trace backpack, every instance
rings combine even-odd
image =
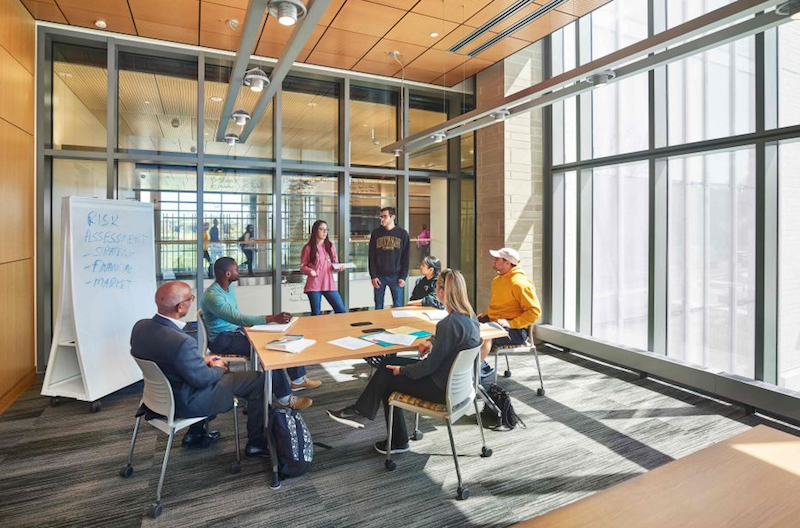
[[[273,444],[277,452],[279,475],[283,478],[291,478],[301,476],[309,471],[313,458],[314,448],[310,432],[303,418],[298,411],[288,408],[278,408],[271,411],[269,433],[273,438]]]
[[[491,384],[487,391],[490,398],[500,412],[499,416],[493,412],[489,405],[485,405],[481,413],[481,418],[484,423],[489,424],[490,428],[495,429],[504,429],[509,430],[514,428],[519,424],[522,428],[526,428],[525,424],[519,416],[514,411],[508,391],[495,384]]]
[[[242,242],[244,242],[245,238],[245,235],[243,234],[239,237],[238,237],[237,241]],[[243,252],[245,249],[245,244],[241,243],[237,245],[239,246],[239,247]]]

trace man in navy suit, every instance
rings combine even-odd
[[[230,372],[226,362],[217,356],[203,358],[195,338],[183,332],[185,324],[181,319],[186,315],[195,298],[188,284],[180,281],[172,281],[162,285],[157,289],[155,299],[158,312],[152,319],[139,320],[133,328],[131,339],[132,354],[138,358],[155,362],[169,380],[174,394],[176,409],[176,417],[185,418],[200,416],[213,416],[230,410],[233,406],[233,396],[248,400],[248,441],[246,452],[247,456],[266,456],[267,450],[263,432],[264,422],[263,401],[264,379],[261,372]],[[191,425],[182,442],[183,447],[207,447],[219,437],[219,431],[208,432],[205,420]]]

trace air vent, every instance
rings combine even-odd
[[[488,31],[493,27],[512,17],[526,7],[534,2],[532,0],[518,0],[518,1],[485,23],[447,50],[455,53]]]
[[[551,2],[523,18],[505,30],[499,33],[483,44],[466,54],[470,57],[474,57],[478,55],[495,44],[504,39],[513,33],[537,20],[559,6],[567,2],[567,0],[552,0]]]

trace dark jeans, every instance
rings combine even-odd
[[[241,330],[233,332],[224,332],[218,335],[213,341],[209,343],[209,349],[216,354],[225,354],[242,356],[247,357],[251,357],[251,344],[246,336]],[[306,373],[305,367],[295,367],[284,370],[277,370],[273,371],[273,392],[276,397],[281,398],[290,395],[292,391],[286,375],[288,373],[292,380],[302,378]]]
[[[394,307],[402,306],[402,292],[403,288],[398,285],[399,277],[395,276],[379,276],[380,284],[377,288],[374,289],[374,295],[375,309],[379,310],[384,308],[384,302],[385,288],[388,286],[390,290]]]
[[[493,346],[501,346],[520,345],[525,343],[528,337],[528,328],[523,328],[521,329],[508,329],[508,337],[496,338],[492,341]]]
[[[264,385],[263,372],[226,372],[219,381],[208,389],[211,394],[204,394],[203,402],[209,402],[194,408],[189,404],[189,412],[192,416],[207,415],[211,419],[218,414],[226,412],[232,409],[234,396],[246,399],[248,408],[247,429],[248,438],[252,441],[263,437],[264,418],[263,399]],[[206,427],[206,421],[201,421],[190,426],[188,433],[193,434],[199,434],[204,432]]]
[[[388,425],[389,411],[388,398],[391,393],[397,391],[435,403],[445,404],[445,389],[438,387],[430,377],[414,380],[404,375],[394,376],[391,370],[385,368],[385,364],[400,365],[406,365],[419,361],[409,358],[395,357],[387,360],[377,369],[357,401],[355,407],[359,414],[371,420],[375,419],[379,407],[382,401],[383,405],[388,437]],[[392,447],[400,447],[408,444],[408,434],[402,410],[395,407],[393,422]]]
[[[323,295],[336,313],[344,313],[347,311],[345,307],[338,291],[334,290],[330,291],[314,291],[306,292],[311,306],[311,316],[321,315],[321,299]]]
[[[203,256],[204,254],[204,259],[209,262],[208,271],[207,269],[209,278],[211,278],[214,276],[213,271],[213,264],[209,251],[205,250]]]
[[[253,267],[254,253],[255,253],[253,249],[242,249],[246,259],[245,264],[249,273],[253,273]]]

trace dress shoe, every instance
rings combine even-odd
[[[311,398],[303,397],[299,397],[294,395],[290,395],[288,403],[284,404],[279,401],[276,402],[276,406],[281,407],[287,407],[296,410],[301,410],[309,408],[312,405],[313,401]]]
[[[311,379],[306,376],[301,383],[297,384],[290,382],[291,388],[292,390],[297,391],[305,389],[312,389],[317,388],[322,385],[322,381],[320,380]]]
[[[219,431],[208,431],[210,432],[199,434],[187,433],[182,440],[182,446],[185,448],[207,448],[221,436]]]
[[[267,445],[265,441],[261,440],[261,441],[248,442],[245,449],[245,457],[252,457],[269,458],[270,454]]]

